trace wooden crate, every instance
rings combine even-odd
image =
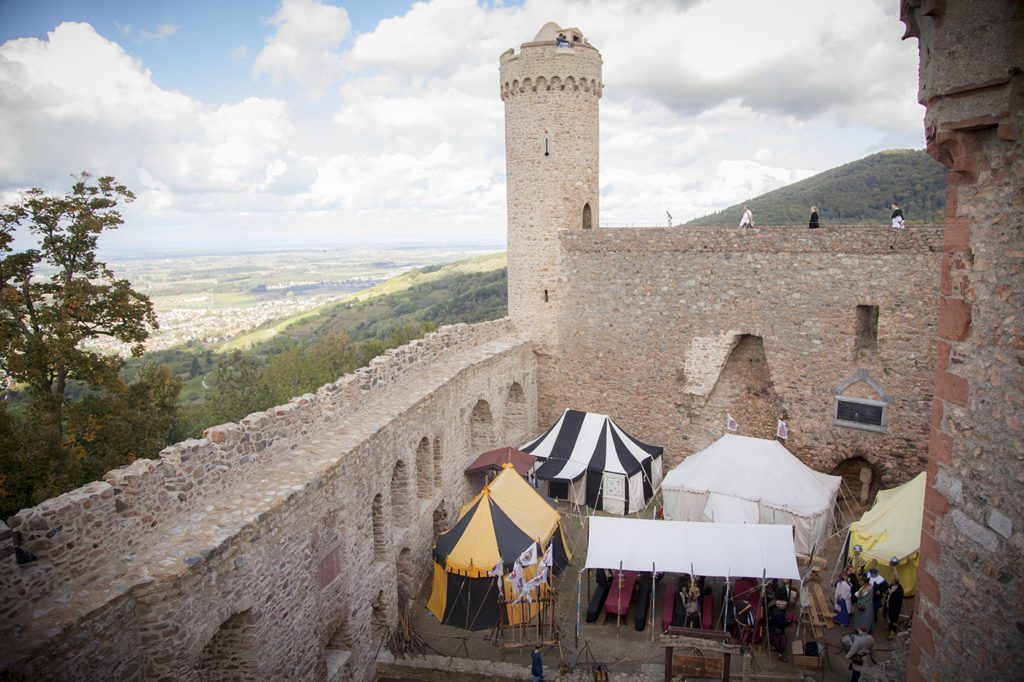
[[[712,657],[677,655],[673,655],[673,676],[680,674],[684,677],[711,678],[721,679],[724,668],[724,660],[720,657]]]

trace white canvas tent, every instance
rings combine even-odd
[[[626,519],[594,516],[589,519],[589,541],[585,568],[620,569],[649,572],[653,569],[660,572],[693,573],[704,576],[772,578],[800,580],[795,554],[791,527],[786,525],[715,524],[637,519]]]
[[[795,527],[794,543],[797,554],[808,555],[817,543],[830,532],[837,492],[842,478],[817,472],[805,465],[777,441],[727,434],[707,448],[690,456],[666,475],[662,485],[666,519],[755,524],[788,524]]]
[[[549,481],[548,493],[553,497],[567,498],[574,504],[618,514],[637,512],[647,506],[661,482],[663,448],[642,443],[621,429],[606,415],[567,409],[555,424],[538,438],[518,448],[543,461],[535,471],[536,479]]]

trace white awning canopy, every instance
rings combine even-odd
[[[589,544],[585,568],[620,569],[650,572],[653,567],[658,572],[693,573],[704,576],[773,578],[800,580],[794,548],[792,526],[779,524],[744,524],[681,522],[592,516],[589,520]]]

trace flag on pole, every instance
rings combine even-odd
[[[788,429],[786,424],[782,419],[777,419],[777,437],[784,440],[788,438]]]
[[[738,424],[731,414],[727,414],[726,425],[728,431],[732,432],[736,432],[738,429]]]
[[[534,542],[521,554],[517,560],[520,566],[524,567],[535,564],[537,561],[537,543]]]

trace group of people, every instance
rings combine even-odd
[[[834,622],[842,626],[853,627],[855,632],[851,639],[850,647],[847,655],[852,673],[851,682],[857,682],[866,659],[870,658],[874,640],[871,634],[880,612],[887,625],[888,639],[895,638],[903,605],[904,592],[898,576],[894,570],[891,585],[874,567],[861,574],[848,566],[841,573],[835,584],[835,609]]]
[[[905,227],[903,213],[898,204],[894,201],[892,204],[891,228],[902,229]],[[752,212],[748,205],[744,205],[744,211],[740,222],[739,227],[744,228],[754,228],[754,221]],[[808,226],[809,229],[816,229],[820,227],[820,220],[817,207],[812,205]]]

